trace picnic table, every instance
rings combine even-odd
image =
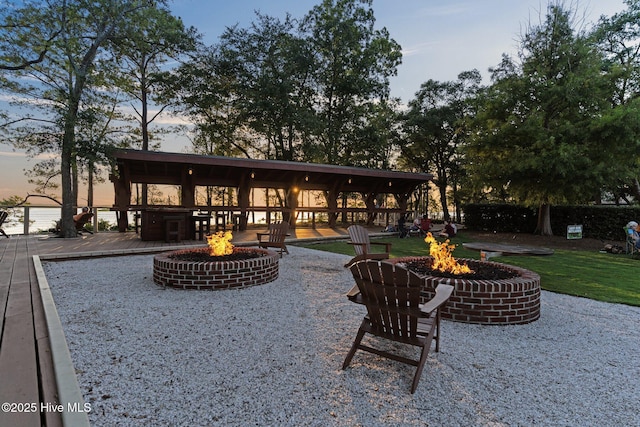
[[[469,242],[467,243],[463,243],[463,247],[473,250],[478,250],[485,253],[487,259],[493,256],[512,255],[550,255],[554,253],[553,249],[538,247],[528,246],[486,242]]]

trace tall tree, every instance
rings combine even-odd
[[[131,103],[139,126],[140,148],[145,151],[150,149],[150,142],[153,138],[150,128],[151,124],[161,115],[168,105],[160,102],[161,96],[155,93],[157,88],[163,80],[162,75],[170,72],[165,69],[168,61],[180,61],[186,55],[195,51],[200,36],[194,28],[185,28],[181,20],[173,15],[164,7],[137,10],[132,18],[138,25],[132,26],[112,40],[116,68],[123,76],[119,86],[136,101]],[[147,186],[143,183],[141,205],[147,205]],[[164,134],[166,129],[157,128],[155,133]],[[152,107],[157,109],[150,113]]]
[[[604,69],[613,86],[610,100],[613,107],[628,108],[635,108],[634,104],[640,96],[640,0],[626,0],[627,9],[610,17],[601,17],[592,35],[594,41],[605,55],[605,65]],[[626,188],[630,189],[636,200],[640,200],[640,155],[621,164],[618,170],[621,174],[620,180],[610,182],[607,189],[625,199]],[[636,134],[629,134],[631,145],[636,138]]]
[[[226,81],[233,82],[232,90],[234,94],[232,108],[239,113],[239,118],[255,135],[259,135],[265,145],[254,146],[262,157],[283,160],[301,160],[305,157],[302,148],[303,142],[308,139],[308,123],[313,117],[311,101],[314,95],[309,84],[312,73],[312,64],[309,50],[305,42],[295,32],[295,21],[288,15],[283,21],[257,13],[257,19],[247,30],[236,27],[227,28],[221,37],[219,48],[221,64],[220,70]]]
[[[59,124],[60,132],[56,138],[57,152],[60,156],[60,167],[62,198],[62,213],[61,228],[63,237],[74,237],[76,233],[73,218],[76,197],[72,176],[78,151],[76,135],[79,115],[82,111],[85,93],[93,84],[102,71],[99,67],[104,59],[110,57],[106,48],[109,41],[128,31],[128,27],[138,24],[133,18],[141,16],[135,13],[165,3],[161,1],[151,2],[144,0],[49,0],[45,2],[28,2],[23,7],[10,11],[1,25],[0,39],[26,52],[42,51],[43,45],[48,47],[42,61],[32,64],[11,77],[11,85],[4,84],[4,89],[9,88],[38,100],[51,102],[54,106],[50,115],[50,122]],[[59,30],[59,35],[52,39],[51,34]],[[44,30],[31,31],[32,25]],[[36,83],[22,77],[32,77]],[[13,21],[23,25],[12,26]]]
[[[548,9],[545,20],[539,25],[530,27],[522,38],[519,51],[520,64],[505,56],[501,65],[493,70],[492,83],[486,94],[486,101],[477,117],[478,128],[468,154],[473,161],[473,170],[493,189],[506,189],[513,198],[520,203],[538,207],[539,213],[536,232],[545,235],[552,235],[549,208],[551,204],[584,202],[592,199],[612,175],[618,163],[635,152],[636,144],[630,145],[621,144],[623,135],[627,135],[637,125],[624,123],[629,120],[639,123],[634,111],[611,109],[609,84],[602,74],[602,56],[585,35],[574,31],[571,20],[572,12],[563,8],[560,4],[551,4]]]
[[[222,57],[219,45],[210,47],[200,47],[199,53],[193,56],[191,60],[183,64],[169,74],[162,74],[162,89],[158,91],[164,102],[170,102],[174,111],[187,115],[193,125],[192,149],[197,154],[253,157],[252,140],[248,127],[242,120],[243,113],[237,109],[234,102],[238,96],[237,87],[237,80],[234,72],[228,70],[229,63]]]
[[[401,62],[400,46],[390,37],[386,28],[374,29],[375,19],[371,0],[323,0],[321,4],[315,6],[303,20],[301,26],[307,33],[306,39],[313,52],[315,107],[318,116],[316,133],[317,137],[315,158],[310,160],[325,163],[345,165],[353,165],[352,148],[353,142],[359,140],[358,135],[367,132],[365,128],[372,126],[375,120],[362,120],[375,110],[372,105],[389,98],[389,78],[397,73],[397,67]]]
[[[463,170],[461,149],[467,138],[466,119],[473,114],[472,101],[480,89],[481,76],[477,70],[460,73],[456,82],[439,82],[430,80],[422,84],[414,99],[409,102],[409,109],[403,118],[404,141],[400,144],[403,157],[408,164],[422,172],[434,172],[434,182],[439,191],[440,201],[445,220],[450,221],[448,194],[451,188],[456,195],[460,177]],[[453,198],[457,213],[460,208],[459,200]]]

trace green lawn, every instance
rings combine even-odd
[[[608,302],[640,306],[640,260],[621,254],[616,255],[591,251],[578,251],[556,250],[554,254],[549,256],[505,256],[492,258],[493,261],[519,266],[533,271],[541,275],[541,286],[545,290]],[[428,255],[428,247],[422,238],[400,239],[396,237],[389,237],[374,240],[393,243],[391,257],[414,256]],[[353,248],[343,241],[302,245],[309,248],[348,255],[353,255]],[[456,258],[466,258],[479,259],[479,252],[465,249],[461,244],[467,241],[463,233],[451,241],[458,246],[453,253]]]

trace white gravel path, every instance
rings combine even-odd
[[[280,278],[272,283],[242,290],[222,291],[183,291],[160,288],[152,282],[152,256],[134,256],[45,263],[45,269],[63,325],[84,398],[93,405],[89,421],[96,426],[532,426],[640,426],[640,308],[600,302],[543,292],[541,319],[528,325],[497,327],[444,322],[440,353],[431,353],[415,395],[408,393],[415,368],[358,351],[346,372],[340,369],[365,310],[343,297],[354,281],[343,265],[349,257],[290,246],[290,254],[280,261]]]

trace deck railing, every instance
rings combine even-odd
[[[0,206],[0,210],[5,210],[9,211],[9,217],[2,227],[7,234],[22,235],[45,233],[55,228],[57,222],[61,216],[61,207],[48,205],[29,205],[27,206]],[[92,208],[93,216],[91,223],[93,232],[105,231],[104,225],[108,226],[107,230],[116,229],[117,221],[116,213],[111,206],[98,206]],[[327,223],[328,208],[318,207],[299,207],[296,211],[297,225],[302,226],[310,226],[315,227],[316,223]],[[252,207],[247,210],[247,219],[249,224],[264,225],[272,221],[280,220],[282,213],[285,209],[273,207]],[[234,214],[239,214],[240,208],[236,206],[215,207],[198,206],[194,208],[210,213],[215,221],[217,215],[222,216],[222,220],[230,224],[234,221]],[[358,223],[366,221],[367,215],[366,209],[360,208],[340,208],[338,222]],[[376,221],[377,225],[395,224],[396,218],[400,211],[388,210],[381,210]],[[128,221],[132,230],[136,224],[136,215],[140,211],[131,206]]]

